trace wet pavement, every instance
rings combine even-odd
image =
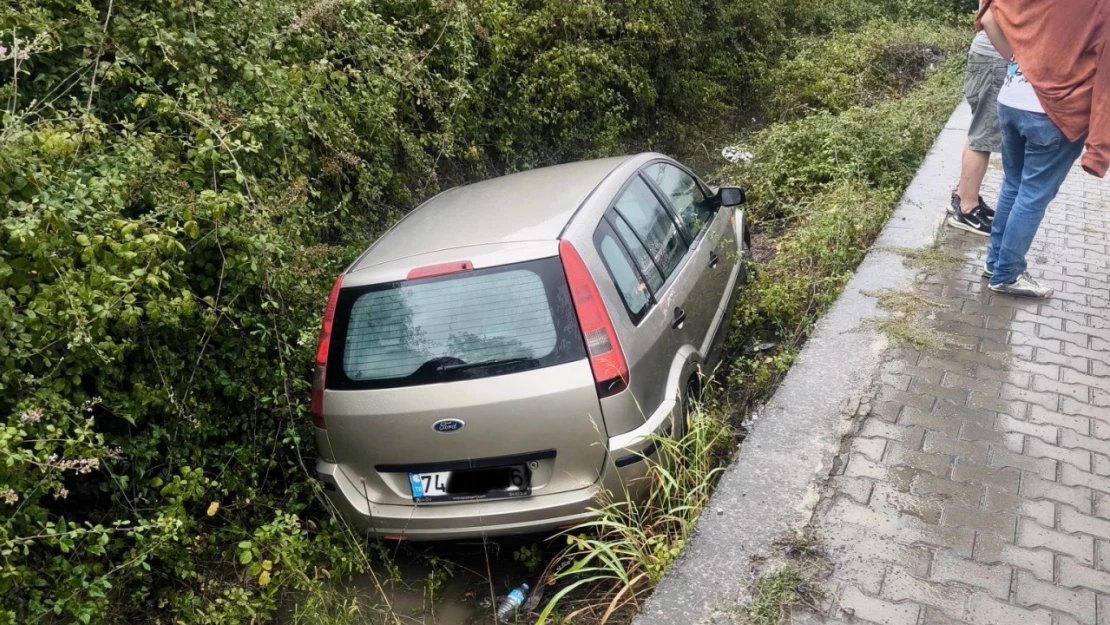
[[[866,401],[815,516],[814,529],[829,549],[835,568],[823,614],[795,614],[797,623],[878,623],[886,625],[1003,624],[1110,625],[1110,184],[1075,169],[1049,210],[1029,257],[1031,274],[1058,291],[1051,301],[1028,301],[989,293],[981,276],[986,238],[944,227],[941,247],[963,259],[961,267],[921,273],[915,288],[930,303],[921,323],[941,333],[944,346],[931,352],[898,347],[885,355],[871,399]],[[996,197],[1002,171],[993,162],[984,193],[989,202]]]

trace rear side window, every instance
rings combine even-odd
[[[638,322],[650,306],[652,296],[647,284],[636,269],[612,230],[604,222],[595,235],[595,243],[600,256],[622,299],[634,323]]]
[[[336,314],[335,335],[343,341],[334,343],[328,359],[328,388],[384,388],[470,379],[556,365],[586,357],[562,267],[557,257],[536,261],[445,276],[341,291]]]
[[[645,173],[670,200],[673,207],[693,236],[699,233],[712,219],[714,211],[709,204],[708,198],[696,180],[682,169],[666,163],[655,163],[645,168]]]
[[[678,267],[687,249],[685,241],[666,209],[643,179],[637,175],[618,199],[614,207],[618,215],[625,220],[640,244],[646,249],[659,272],[665,279]]]
[[[637,267],[645,278],[649,287],[653,293],[658,292],[664,283],[665,279],[654,262],[651,253],[644,247],[639,238],[623,218],[615,215],[612,219],[612,225],[632,257]]]

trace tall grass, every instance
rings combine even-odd
[[[289,617],[288,625],[395,625],[400,622],[395,615],[385,613],[381,607],[372,605],[367,599],[344,591],[321,587],[314,592],[307,593],[302,602]]]
[[[549,601],[538,618],[537,625],[544,625],[556,611],[568,622],[587,613],[603,625],[620,612],[639,605],[678,556],[710,496],[717,476],[723,469],[723,459],[729,454],[733,437],[723,410],[695,404],[690,412],[685,433],[679,439],[657,436],[653,438],[658,451],[643,461],[650,464],[643,479],[648,484],[634,483],[628,487],[637,490],[646,486],[647,495],[639,501],[612,501],[599,509],[597,517],[566,532],[568,545],[553,563],[552,570],[563,569],[549,578],[548,583],[563,586]]]

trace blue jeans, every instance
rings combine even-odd
[[[990,284],[1011,284],[1027,269],[1026,255],[1036,234],[1048,204],[1054,199],[1076,160],[1082,152],[1085,137],[1071,143],[1045,114],[1020,110],[999,104],[999,118],[1002,134],[1002,152],[1004,179],[997,205],[987,255],[987,268],[994,272]]]

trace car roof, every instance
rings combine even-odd
[[[450,189],[434,197],[413,211],[377,240],[350,268],[351,272],[388,262],[447,249],[498,243],[556,240],[579,208],[604,179],[630,157],[625,156],[569,163],[526,171]]]

